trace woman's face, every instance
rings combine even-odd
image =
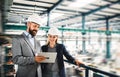
[[[58,38],[58,36],[56,35],[50,35],[49,33],[48,38],[49,43],[56,43],[56,42]]]

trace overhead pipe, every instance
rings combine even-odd
[[[3,25],[5,26],[5,30],[18,30],[16,29],[22,30],[26,30],[26,26],[24,25],[11,25],[5,24],[7,25]],[[79,32],[83,32],[83,30],[82,29],[74,28],[58,28],[59,30],[64,31],[72,31]],[[106,31],[100,30],[92,30],[84,29],[85,32],[95,32],[102,33],[106,33]],[[40,31],[41,30],[49,31],[47,30],[51,27],[40,27]],[[111,31],[111,33],[120,34],[120,31]]]

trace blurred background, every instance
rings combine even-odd
[[[11,42],[13,37],[17,35],[20,35],[26,28],[25,23],[27,19],[27,17],[35,13],[40,15],[43,20],[42,19],[42,24],[43,24],[40,28],[39,32],[37,34],[36,38],[40,41],[41,45],[45,45],[47,38],[47,32],[49,28],[54,26],[58,28],[60,30],[61,34],[59,38],[58,42],[64,44],[70,54],[79,60],[81,60],[88,66],[113,74],[120,76],[120,0],[0,0],[0,69],[1,75],[0,77],[14,77],[15,75],[15,66],[12,62],[11,58],[12,58],[11,48],[12,46]],[[68,63],[65,62],[66,72],[66,76],[69,77],[107,77],[106,75],[90,71],[87,76],[85,74],[85,68],[82,68],[72,64]]]

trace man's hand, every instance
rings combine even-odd
[[[38,64],[39,63],[44,60],[47,59],[43,56],[35,56],[35,60]]]

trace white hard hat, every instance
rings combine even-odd
[[[27,20],[27,22],[33,22],[39,24],[41,26],[42,25],[41,22],[41,17],[39,15],[35,14],[34,14],[30,16],[29,16]]]
[[[53,35],[58,35],[59,36],[60,35],[60,31],[55,27],[51,27],[48,32],[48,34]]]

